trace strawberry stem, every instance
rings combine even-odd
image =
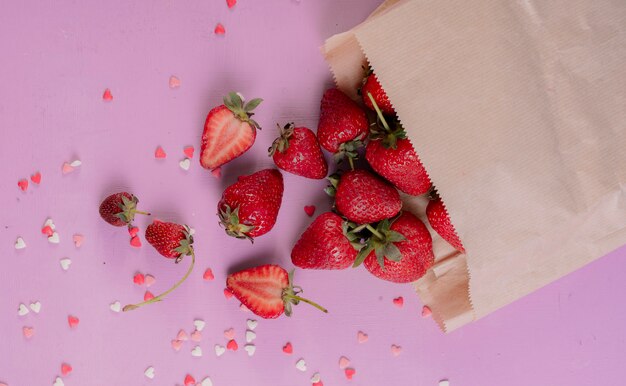
[[[385,239],[384,238],[384,236],[370,225],[371,224],[366,224],[365,228],[369,230],[370,232],[381,240]]]
[[[313,306],[321,311],[328,314],[328,310],[320,305],[308,299],[295,295],[284,295],[284,297],[298,301],[301,301],[309,304]]]
[[[354,162],[352,157],[351,156],[347,156],[351,170],[355,170],[354,166]]]
[[[135,214],[150,215],[151,215],[151,213],[143,211],[135,211]]]
[[[123,307],[124,312],[133,310],[147,304],[154,303],[160,301],[167,295],[173,291],[181,285],[189,276],[193,270],[195,262],[195,253],[192,247],[190,246],[192,262],[188,270],[184,276],[175,284],[171,288],[157,296],[149,300],[136,304],[130,304]]]
[[[372,103],[375,110],[385,129],[389,132],[391,131],[385,119],[383,114],[374,99],[371,93],[367,92],[368,96]]]

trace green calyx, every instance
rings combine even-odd
[[[315,307],[324,313],[328,313],[328,310],[316,303],[308,299],[306,299],[298,295],[304,291],[300,286],[293,286],[293,277],[296,270],[292,270],[288,273],[289,283],[288,287],[284,288],[282,292],[282,298],[284,305],[284,312],[286,316],[290,317],[292,314],[292,305],[297,305],[301,302],[307,303]]]
[[[272,146],[268,150],[269,155],[270,157],[274,155],[277,150],[280,153],[284,153],[288,149],[290,137],[293,136],[295,125],[292,121],[291,123],[288,123],[282,128],[277,124],[279,130],[280,136],[273,141]]]
[[[368,92],[368,96],[373,105],[377,115],[376,123],[371,125],[369,138],[372,140],[382,140],[383,146],[388,149],[397,149],[397,139],[406,139],[406,132],[400,123],[397,118],[393,118],[392,123],[393,128],[389,125],[386,119],[372,95]]]
[[[224,209],[220,209],[219,214],[220,221],[220,225],[224,227],[226,232],[229,236],[234,237],[240,239],[247,239],[253,242],[253,238],[249,234],[255,227],[252,225],[248,225],[240,223],[239,216],[239,207],[232,210],[230,206],[226,205]]]
[[[365,247],[365,239],[358,233],[365,229],[366,225],[357,225],[356,223],[346,220],[344,220],[342,224],[342,230],[344,235],[348,240],[352,246],[356,251],[360,251],[361,249]]]
[[[150,215],[150,213],[145,212],[137,210],[137,204],[139,201],[136,196],[132,195],[130,199],[125,196],[126,195],[121,195],[122,203],[119,203],[118,206],[120,210],[115,216],[121,219],[124,223],[129,224],[134,220],[135,214],[141,214]]]
[[[259,123],[250,118],[255,114],[251,112],[263,101],[261,98],[256,98],[251,100],[244,104],[244,102],[240,96],[235,92],[230,92],[223,100],[226,107],[233,112],[238,119],[242,121],[250,124],[253,128],[260,129]]]
[[[358,150],[365,145],[361,137],[340,144],[339,149],[333,156],[336,162],[338,163],[342,162],[344,158],[348,160],[352,171],[354,168],[354,161],[358,160]]]
[[[402,255],[395,243],[404,241],[405,237],[400,233],[389,228],[395,219],[387,219],[379,222],[375,229],[369,224],[365,224],[361,226],[371,232],[371,236],[366,241],[360,250],[352,267],[358,267],[373,250],[379,264],[384,270],[384,258],[396,262],[401,260]]]
[[[330,183],[324,190],[330,197],[334,197],[336,194],[337,189],[340,179],[341,175],[338,173],[334,173],[327,177],[327,178]]]
[[[184,231],[185,239],[181,240],[178,247],[173,250],[180,255],[176,258],[175,263],[179,263],[182,259],[183,256],[188,256],[193,254],[193,248],[192,246],[194,241],[193,236],[191,233],[191,229],[187,225],[183,225]]]

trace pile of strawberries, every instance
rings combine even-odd
[[[306,269],[344,269],[361,265],[374,275],[384,280],[399,283],[413,282],[423,276],[434,262],[432,239],[427,227],[411,212],[404,210],[399,191],[414,196],[427,194],[431,200],[425,212],[432,229],[459,251],[465,251],[451,223],[441,200],[437,195],[385,92],[372,72],[368,70],[359,91],[363,107],[339,90],[330,88],[323,94],[317,133],[291,123],[279,128],[280,134],[268,151],[279,169],[267,169],[243,176],[225,190],[217,206],[219,221],[229,236],[251,240],[270,231],[275,224],[282,201],[284,186],[281,170],[306,178],[323,179],[328,175],[328,165],[321,148],[333,154],[340,167],[329,177],[330,185],[325,191],[334,198],[333,210],[319,215],[303,233],[292,249],[291,258],[295,266]],[[205,122],[199,163],[214,173],[223,165],[246,152],[254,143],[259,125],[252,118],[254,109],[261,104],[262,99],[252,99],[246,103],[240,94],[232,92],[224,98],[224,103],[210,111]],[[276,265],[263,265],[228,275],[227,288],[252,311],[261,317],[272,318],[291,313],[291,307],[303,301],[325,311],[322,307],[300,296],[301,288],[293,285],[293,274]],[[194,256],[192,234],[187,226],[156,221],[146,229],[146,240],[164,256],[178,260],[184,255]],[[106,198],[99,211],[106,221],[114,225],[131,225],[136,209],[137,199],[128,193],[119,193]],[[134,309],[143,304],[158,301],[185,280],[193,268],[193,263],[184,278],[165,293],[138,305],[128,305],[125,310]]]

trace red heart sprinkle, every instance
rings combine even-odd
[[[136,273],[133,278],[133,282],[138,285],[143,285],[145,281],[145,277],[143,274],[139,273]]]
[[[224,292],[224,295],[226,299],[229,299],[233,297],[233,293],[227,288],[225,288],[223,292]]]
[[[218,35],[224,35],[226,31],[224,27],[221,23],[218,23],[215,28],[214,31],[215,34]]]
[[[61,372],[63,376],[67,376],[68,374],[72,372],[73,369],[71,365],[64,363],[61,366]]]
[[[31,181],[36,184],[40,184],[41,180],[41,173],[39,172],[34,173],[36,174],[31,175]]]
[[[322,381],[318,381],[320,382],[313,383],[312,386],[323,386],[323,385]]]
[[[393,299],[393,304],[400,308],[402,308],[404,303],[404,301],[403,297],[398,297]]]
[[[188,146],[184,148],[184,153],[187,157],[188,158],[193,158],[194,152],[194,147],[192,146]]]
[[[282,351],[286,354],[292,354],[293,352],[293,348],[291,343],[289,342],[288,342],[283,346]]]
[[[107,87],[104,92],[102,97],[104,101],[112,101],[113,99],[113,97],[111,92]]]
[[[424,318],[426,318],[432,315],[432,311],[429,306],[424,305],[422,311],[421,316]]]
[[[158,146],[156,150],[155,151],[155,158],[161,159],[166,158],[166,154],[164,150],[163,150],[161,146]]]
[[[191,375],[187,374],[184,380],[184,385],[187,386],[194,386],[196,382],[194,378]]]
[[[139,230],[139,228],[137,227],[129,227],[128,230],[129,233],[131,237],[132,237],[136,236]]]
[[[52,228],[48,225],[45,225],[41,230],[42,234],[43,234],[49,237],[52,236],[54,232]]]
[[[28,180],[24,179],[20,179],[17,184],[19,188],[23,191],[26,191],[28,187]]]
[[[310,217],[315,213],[316,207],[313,205],[309,205],[311,206],[305,206],[304,209],[305,213]]]
[[[137,236],[133,236],[130,241],[130,245],[137,248],[142,246],[140,238]]]
[[[237,2],[237,0],[226,0],[228,8],[232,9],[236,4]]]
[[[233,339],[228,342],[226,347],[227,347],[228,350],[235,351],[238,349],[238,345],[236,341]]]
[[[75,317],[76,316],[69,315],[68,318],[68,323],[70,327],[71,328],[75,328],[79,323],[79,318]]]
[[[203,279],[207,281],[214,280],[214,275],[211,269],[212,268],[207,268],[203,275]]]
[[[150,291],[146,291],[144,295],[144,301],[147,301],[153,299],[155,297]]]
[[[356,372],[356,370],[352,368],[346,368],[344,371],[347,379],[350,380],[352,379]]]
[[[29,339],[33,336],[35,332],[33,327],[28,327],[24,326],[23,329],[23,335],[28,339]]]

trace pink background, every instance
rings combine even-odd
[[[272,261],[291,268],[289,252],[298,235],[310,221],[302,207],[316,203],[319,213],[329,205],[321,190],[326,183],[285,174],[285,196],[276,228],[253,244],[227,237],[217,225],[215,205],[224,187],[239,175],[273,165],[265,152],[276,134],[274,124],[290,121],[316,128],[321,94],[333,81],[318,49],[326,37],[356,25],[375,8],[379,0],[242,1],[230,11],[224,1],[63,1],[11,1],[0,12],[0,153],[2,157],[0,200],[4,205],[0,221],[0,381],[12,386],[51,385],[65,361],[75,369],[65,380],[65,385],[181,385],[187,372],[199,381],[209,374],[215,385],[310,385],[309,377],[318,370],[325,385],[434,385],[448,377],[453,385],[579,385],[622,384],[626,374],[626,313],[622,308],[626,247],[484,319],[446,336],[430,320],[420,318],[421,305],[410,286],[378,281],[362,269],[337,272],[297,271],[296,280],[311,298],[330,308],[327,316],[303,304],[295,309],[294,317],[258,323],[255,355],[249,358],[243,350],[246,319],[253,316],[240,310],[235,299],[226,300],[222,293],[226,272],[234,267]],[[184,274],[188,260],[177,266],[159,256],[145,241],[141,249],[129,247],[127,231],[106,225],[97,214],[98,203],[105,195],[126,188],[140,197],[140,205],[162,219],[184,222],[196,228],[198,264],[191,278],[163,302],[129,313],[112,313],[108,303],[140,301],[144,290],[131,282],[136,271],[156,275],[155,294],[162,291]],[[224,177],[219,181],[198,166],[197,152],[187,173],[178,167],[184,145],[198,146],[205,115],[230,89],[265,99],[256,117],[263,127],[252,150],[223,169]],[[201,358],[191,357],[191,341],[176,353],[169,345],[181,327],[191,333],[193,318],[205,319]],[[227,343],[222,332],[233,326],[241,349],[216,358],[212,345]],[[50,245],[39,230],[47,217],[54,218],[62,242]],[[21,193],[15,182],[38,170],[42,172],[42,183]],[[348,382],[336,365],[341,355],[347,356],[358,373]],[[17,306],[40,300],[42,312],[18,317]],[[61,175],[61,164],[79,158],[84,164],[72,174]],[[70,239],[75,232],[85,235],[84,245],[77,250]],[[180,77],[182,85],[176,91],[167,87],[170,74]],[[159,144],[169,153],[166,160],[155,160],[153,154]],[[298,358],[305,358],[309,369],[303,374],[293,367]],[[80,325],[71,331],[66,321],[69,314],[80,317]],[[28,341],[22,335],[22,326],[34,326],[36,335]],[[24,238],[28,247],[18,252],[12,247],[18,235]],[[212,31],[218,21],[225,25],[226,35],[218,38]],[[65,273],[58,264],[62,257],[72,258],[71,268]],[[211,266],[217,280],[202,281],[202,272]],[[115,99],[107,104],[101,99],[104,88],[110,88]],[[142,374],[148,366],[155,366],[157,376],[151,381]],[[369,341],[360,345],[355,339],[359,329],[369,335]],[[288,357],[280,349],[289,340],[295,353]],[[396,296],[405,296],[404,309],[391,304]],[[389,349],[393,343],[404,348],[397,358]],[[148,220],[141,217],[142,238]]]

